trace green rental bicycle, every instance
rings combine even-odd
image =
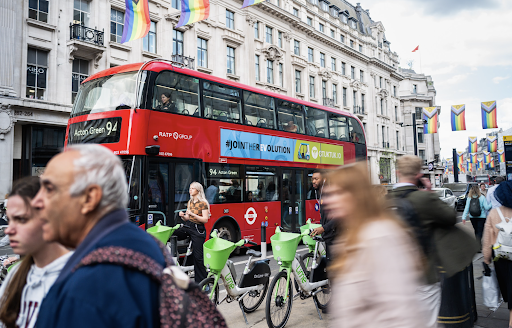
[[[278,226],[276,232],[271,238],[274,259],[279,263],[280,269],[279,273],[275,275],[270,285],[270,290],[267,295],[266,304],[266,320],[269,328],[280,328],[285,326],[290,316],[291,312],[293,297],[291,278],[292,271],[299,290],[297,295],[304,299],[312,297],[319,317],[322,321],[320,310],[326,308],[331,294],[330,285],[326,270],[327,264],[325,256],[319,257],[318,252],[319,244],[324,241],[319,236],[311,237],[315,244],[315,248],[311,265],[311,271],[308,278],[306,268],[300,256],[296,251],[301,238],[309,236],[311,229],[304,229],[300,234],[294,233],[281,232]]]

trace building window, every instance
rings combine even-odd
[[[272,44],[272,43],[273,37],[272,39],[273,30],[272,28],[267,26],[266,29],[266,42],[270,44]]]
[[[396,86],[393,86],[393,94],[395,98],[396,96]]]
[[[48,22],[49,2],[48,0],[30,0],[29,3],[29,18],[37,20],[44,22]]]
[[[418,128],[417,135],[417,140],[418,138],[417,142],[419,143],[423,143],[424,141],[423,134],[423,130],[419,129]]]
[[[396,149],[398,150],[400,149],[399,145],[400,147],[400,142],[399,142],[400,140],[399,135],[399,131],[396,131]]]
[[[203,67],[208,67],[207,62],[207,40],[198,37],[197,42],[197,50],[198,66]]]
[[[319,23],[319,31],[323,33],[324,33],[324,25],[321,23]]]
[[[351,66],[351,79],[355,80],[355,67]]]
[[[382,135],[383,148],[386,148],[385,130],[385,126],[383,126],[381,127]]]
[[[156,53],[156,23],[152,21],[150,27],[150,29],[148,33],[143,39],[143,50],[146,51],[153,53]]]
[[[301,71],[297,70],[295,70],[295,91],[296,93],[300,93],[301,91]]]
[[[89,2],[85,0],[75,0],[74,3],[73,20],[73,24],[77,24],[82,25],[88,27],[89,25],[90,11]]]
[[[341,43],[345,43],[345,39],[344,35],[341,35],[340,33],[340,41]]]
[[[228,46],[227,49],[227,73],[230,74],[235,74],[235,49],[231,47]]]
[[[299,10],[298,9],[294,7],[293,10],[293,15],[297,16],[298,18],[299,14]]]
[[[332,71],[336,71],[336,59],[331,57],[331,69]]]
[[[356,106],[357,104],[357,91],[353,91],[353,106]]]
[[[425,150],[419,150],[419,157],[423,160],[421,161],[425,162]]]
[[[384,115],[384,101],[381,97],[380,101],[381,113],[381,115]]]
[[[313,49],[308,47],[308,61],[310,62],[314,62],[314,56]]]
[[[254,37],[255,39],[259,39],[259,22],[255,22],[254,27]]]
[[[325,68],[325,55],[324,53],[320,53],[320,63],[321,67]]]
[[[124,13],[120,11],[111,8],[110,36],[110,41],[116,42],[120,43],[123,34],[124,18]]]
[[[365,94],[361,94],[361,109],[364,114],[365,108]]]
[[[309,96],[310,98],[314,98],[315,96],[315,78],[312,76],[310,76],[309,79]]]
[[[327,90],[326,81],[323,81],[322,79],[322,97],[323,99],[327,98]]]
[[[27,74],[26,93],[26,97],[32,99],[39,99],[43,100],[47,98],[45,96],[47,85],[48,54],[47,51],[40,50],[32,48],[28,48],[27,59]]]
[[[363,46],[361,45],[359,45],[359,52],[363,52]]]
[[[294,40],[294,54],[300,56],[300,42],[296,40]]]
[[[279,82],[279,86],[283,87],[284,83],[283,78],[283,65],[284,64],[280,63],[278,65]]]
[[[364,83],[364,71],[362,70],[360,70],[360,82]]]
[[[259,60],[260,62],[260,57],[259,55],[255,55],[255,75],[256,81],[260,81],[260,65]]]
[[[379,86],[381,89],[383,85],[382,81],[383,83],[383,78],[381,77],[379,77]]]
[[[277,0],[277,6],[280,7],[281,7],[281,1],[279,0]]]
[[[278,47],[281,48],[283,47],[282,39],[283,33],[280,31],[278,31]]]
[[[395,122],[398,122],[399,118],[398,117],[398,106],[394,106],[395,112]]]
[[[181,10],[181,0],[172,0],[172,8],[176,9]]]
[[[343,87],[342,92],[343,102],[343,106],[347,106],[347,88]]]
[[[346,63],[342,62],[341,65],[341,71],[342,75],[346,75]]]
[[[274,62],[270,60],[267,60],[267,83],[273,84],[274,83],[273,74],[273,64]]]
[[[183,55],[183,32],[173,29],[173,54],[178,55]]]
[[[330,33],[332,38],[335,38],[335,32],[332,28],[330,31]]]
[[[353,48],[354,48],[354,41],[352,40],[350,40],[350,47]]]
[[[422,119],[422,107],[415,107],[416,120]]]
[[[417,94],[417,85],[415,84],[413,84],[413,94]]]
[[[227,10],[226,11],[226,27],[230,29],[234,29],[234,12]]]
[[[338,102],[337,95],[337,86],[338,85],[334,84],[332,86],[332,97],[335,104],[339,103]]]
[[[80,84],[87,78],[89,73],[88,74],[89,63],[88,61],[80,59],[74,59],[72,65],[72,100],[73,104],[78,92]]]
[[[312,18],[311,17],[307,17],[307,24],[311,26],[312,26]]]

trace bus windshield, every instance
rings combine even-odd
[[[137,72],[130,72],[128,73],[116,74],[92,80],[82,84],[72,110],[71,117],[109,111],[134,108],[135,104],[135,89]]]

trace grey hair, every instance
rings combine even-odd
[[[80,144],[66,147],[66,151],[77,151],[82,156],[74,161],[75,171],[76,172],[74,182],[70,187],[69,191],[72,196],[77,196],[82,194],[88,186],[95,184],[100,186],[102,190],[102,197],[99,204],[99,209],[113,210],[114,209],[126,209],[128,202],[128,186],[124,169],[121,160],[110,150],[103,146],[94,144]]]

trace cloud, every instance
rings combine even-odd
[[[424,14],[436,15],[440,15],[444,16],[456,14],[462,11],[468,10],[481,9],[492,9],[497,7],[499,1],[493,0],[427,0],[429,1],[421,0],[414,0],[410,2],[416,3],[422,7]]]
[[[510,78],[510,76],[508,76],[502,77],[498,76],[496,77],[495,77],[492,79],[493,83],[498,84],[502,81],[506,80]]]
[[[439,81],[435,84],[438,86],[453,85],[458,84],[462,82],[468,78],[469,74],[457,74],[459,75],[454,75],[454,76],[446,80]]]

